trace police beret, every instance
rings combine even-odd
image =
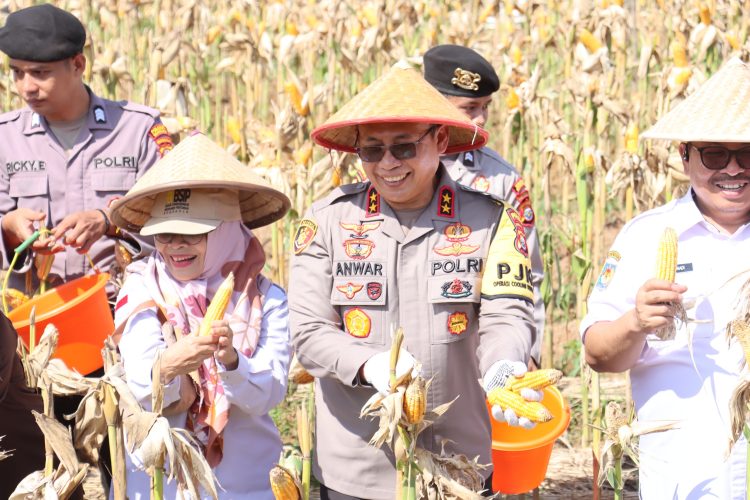
[[[50,62],[62,60],[82,52],[86,39],[86,34],[83,24],[72,14],[50,4],[43,4],[22,9],[12,13],[7,17],[5,25],[0,30],[0,50],[13,59],[38,62]]]
[[[496,92],[499,88],[499,80],[498,76],[490,63],[475,51],[463,46],[446,44],[436,46],[428,50],[423,56],[424,78],[444,95],[467,97],[483,97]]]

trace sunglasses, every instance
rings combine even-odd
[[[407,160],[415,157],[417,152],[416,148],[425,138],[429,134],[436,129],[439,125],[431,125],[419,139],[413,142],[404,143],[387,146],[384,145],[357,147],[356,152],[362,161],[367,162],[378,162],[383,159],[386,150],[390,151],[391,155],[398,160]]]
[[[203,234],[191,235],[171,233],[162,233],[154,235],[154,239],[161,244],[169,244],[173,242],[176,238],[179,239],[186,244],[191,246],[199,243],[207,235]]]
[[[733,156],[738,164],[742,169],[750,169],[750,146],[736,150],[731,150],[721,146],[714,146],[696,147],[691,144],[687,147],[692,147],[698,151],[702,162],[705,167],[710,170],[721,170],[727,167]]]

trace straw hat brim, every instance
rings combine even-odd
[[[156,197],[160,193],[177,189],[216,188],[238,191],[242,221],[250,228],[257,228],[271,223],[283,217],[291,206],[290,200],[281,192],[273,188],[263,179],[222,148],[202,134],[196,134],[185,139],[150,168],[136,183],[124,197],[114,201],[110,209],[111,220],[117,226],[129,231],[139,231],[150,218]]]
[[[733,58],[699,88],[662,117],[649,129],[640,136],[645,139],[660,139],[687,142],[709,142],[742,143],[750,142],[750,77],[750,67],[738,58]]]
[[[387,72],[355,96],[333,115],[322,125],[313,130],[311,137],[318,144],[327,148],[347,152],[356,152],[357,126],[367,124],[402,123],[414,123],[447,125],[449,132],[449,142],[445,153],[450,154],[479,148],[486,144],[489,136],[485,130],[475,124],[460,110],[423,78],[421,74],[406,64],[398,63]]]

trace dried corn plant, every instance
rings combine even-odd
[[[598,485],[602,486],[606,480],[614,491],[614,499],[619,500],[623,498],[624,480],[622,468],[622,461],[626,455],[639,467],[639,458],[637,442],[639,436],[647,434],[675,429],[680,426],[678,421],[653,422],[637,422],[617,402],[611,401],[606,405],[603,419],[604,425],[603,431],[605,439],[599,452],[599,460],[601,464],[597,481]]]
[[[378,429],[370,440],[370,444],[379,448],[386,444],[393,449],[397,464],[396,499],[413,500],[424,498],[480,500],[483,496],[479,493],[484,483],[481,472],[486,466],[463,455],[444,456],[417,447],[417,436],[448,410],[455,400],[426,411],[426,398],[431,380],[426,380],[420,376],[421,365],[416,362],[414,371],[418,373],[413,378],[411,371],[396,379],[395,369],[403,340],[403,330],[399,328],[393,335],[390,364],[390,392],[387,396],[376,392],[363,406],[359,417],[376,417],[380,420]]]

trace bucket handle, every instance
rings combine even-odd
[[[42,228],[33,232],[30,236],[14,249],[14,254],[9,266],[8,271],[4,278],[2,286],[2,305],[4,314],[8,314],[7,296],[6,291],[10,276],[20,254],[22,253],[44,233],[45,234],[51,232],[45,227]],[[88,251],[86,251],[85,254],[91,267],[97,276],[101,271],[95,264]]]

